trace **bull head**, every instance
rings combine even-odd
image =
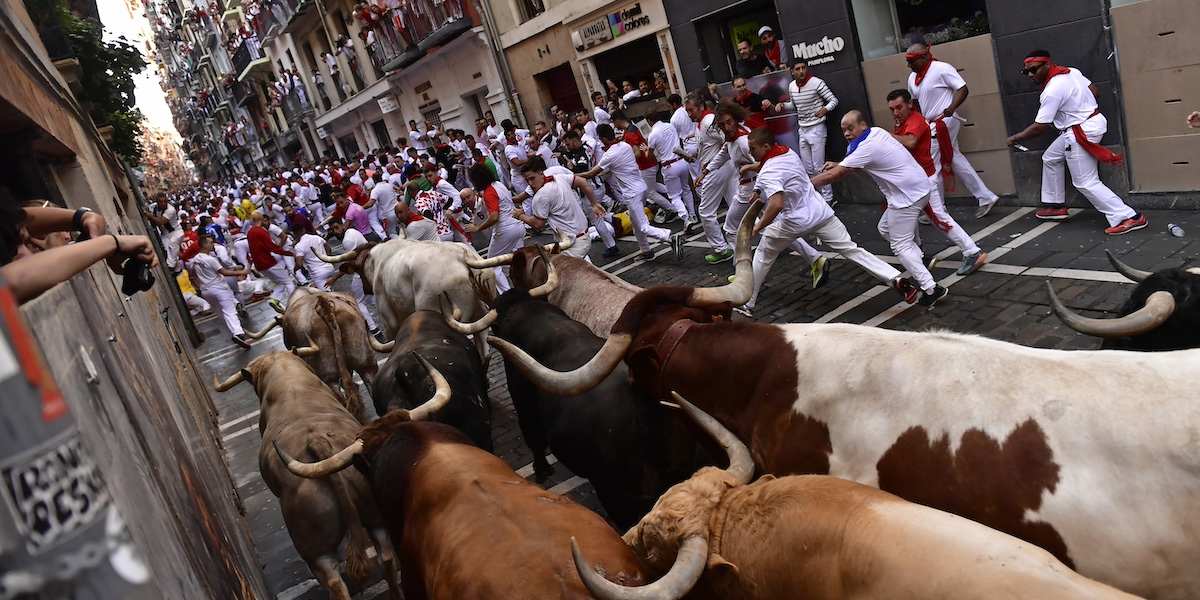
[[[549,369],[517,347],[499,338],[489,337],[488,342],[542,390],[558,395],[575,396],[594,388],[612,372],[625,355],[634,340],[632,334],[613,331],[596,355],[585,364],[572,371],[562,372]],[[746,304],[753,291],[752,255],[750,245],[754,223],[763,206],[761,200],[751,205],[739,226],[735,252],[736,262],[734,282],[718,288],[695,288],[685,302],[688,307],[711,308],[729,301],[735,305]]]
[[[463,323],[458,320],[462,314],[458,307],[454,306],[448,295],[444,293],[439,299],[442,314],[448,325],[457,332],[467,335],[478,333],[490,327],[498,318],[498,313],[495,308],[490,310],[484,316],[472,323]],[[543,284],[529,290],[529,296],[537,298],[547,296],[557,288],[559,280],[555,269],[543,247],[537,247],[538,254],[547,265],[547,281]]]
[[[480,269],[491,268],[510,264],[514,256],[514,252],[484,259],[477,259],[465,258],[465,262],[467,266],[473,269]],[[574,238],[561,231],[555,231],[558,238],[556,242],[540,246],[540,248],[551,253],[559,253],[571,247],[574,242]]]
[[[703,574],[709,558],[708,533],[692,535],[683,540],[680,544],[673,563],[666,575],[651,584],[637,588],[623,586],[608,580],[592,568],[573,537],[571,541],[572,553],[577,570],[584,584],[595,597],[602,600],[675,600],[688,594]],[[754,470],[754,464],[748,449],[738,438],[716,420],[685,400],[676,393],[671,392],[678,405],[663,403],[681,409],[701,427],[722,445],[728,456],[730,465],[726,472],[738,487],[750,483]]]
[[[1147,333],[1157,328],[1172,317],[1176,305],[1174,297],[1169,291],[1157,291],[1151,294],[1142,308],[1125,316],[1113,319],[1099,319],[1083,317],[1069,310],[1057,297],[1049,281],[1046,281],[1047,290],[1052,310],[1065,325],[1078,332],[1102,338],[1116,338],[1131,337]],[[1115,270],[1131,280],[1140,283],[1153,273],[1133,268],[1116,258],[1111,251],[1105,250],[1106,255]]]
[[[330,457],[315,463],[303,463],[291,457],[276,442],[272,442],[276,452],[289,471],[299,476],[311,479],[322,478],[345,469],[352,463],[354,457],[363,453],[365,446],[364,442],[360,436],[351,444]],[[435,393],[429,400],[408,412],[409,421],[427,421],[443,409],[449,403],[452,391],[446,379],[421,354],[415,354],[418,360],[434,380]]]

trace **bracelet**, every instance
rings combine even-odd
[[[116,245],[116,248],[111,256],[115,257],[122,252],[120,246],[119,238],[114,234],[108,234],[113,238]]]
[[[72,221],[72,226],[75,231],[82,231],[82,221],[85,214],[91,212],[89,208],[84,207],[75,211]]]

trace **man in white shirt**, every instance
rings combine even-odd
[[[408,139],[410,147],[417,150],[418,155],[428,153],[429,141],[427,133],[419,129],[415,120],[410,120],[408,124],[409,130]]]
[[[911,303],[917,296],[909,282],[893,267],[854,243],[844,225],[815,189],[798,154],[786,147],[778,144],[769,129],[762,127],[750,132],[748,142],[752,157],[761,164],[751,201],[762,199],[767,203],[752,233],[763,235],[753,257],[754,289],[750,301],[738,311],[750,317],[765,278],[778,255],[801,235],[815,234],[842,256],[856,263],[876,278],[893,286]]]
[[[1070,217],[1066,207],[1064,170],[1069,170],[1072,183],[1106,218],[1110,226],[1104,231],[1110,235],[1119,235],[1143,228],[1148,224],[1145,216],[1136,212],[1099,180],[1098,160],[1119,165],[1123,157],[1113,153],[1099,144],[1107,130],[1107,119],[1099,112],[1094,85],[1076,69],[1055,65],[1046,50],[1035,50],[1025,60],[1024,72],[1032,81],[1041,85],[1040,106],[1034,124],[1007,139],[1009,148],[1018,142],[1039,136],[1052,126],[1062,132],[1043,154],[1042,204],[1047,205],[1035,215],[1042,220],[1064,220]]]
[[[716,216],[723,198],[732,206],[736,200],[736,187],[738,179],[731,163],[709,169],[709,164],[716,156],[725,142],[725,134],[715,125],[715,114],[706,106],[706,101],[690,94],[685,101],[685,109],[693,121],[696,129],[696,163],[700,165],[700,171],[694,181],[700,196],[700,204],[697,211],[711,252],[704,257],[709,264],[717,264],[733,259],[734,250],[727,242]]]
[[[889,243],[902,264],[910,273],[923,293],[918,303],[922,306],[931,307],[948,294],[948,290],[937,284],[924,263],[921,250],[915,240],[919,216],[928,204],[931,192],[931,184],[924,170],[909,151],[886,130],[876,127],[870,127],[861,111],[851,110],[842,119],[841,126],[845,139],[850,143],[846,157],[840,164],[826,163],[822,173],[812,179],[813,184],[829,184],[859,169],[866,171],[875,181],[885,196],[887,207],[878,225],[879,232]]]
[[[591,98],[594,106],[593,111],[593,118],[597,125],[604,124],[611,124],[611,117],[609,113],[605,108],[606,104],[604,96],[601,92],[597,91],[592,93]]]
[[[645,140],[656,158],[667,194],[673,207],[681,205],[685,208],[689,225],[698,221],[695,217],[695,208],[692,204],[691,195],[683,193],[687,186],[689,171],[687,162],[683,160],[680,139],[672,124],[663,120],[666,116],[666,106],[661,104],[661,110],[653,110],[645,114],[647,121],[651,126],[651,131]]]
[[[788,85],[789,100],[775,105],[775,111],[796,110],[799,141],[799,155],[811,176],[819,172],[825,161],[825,152],[827,136],[826,115],[837,106],[838,101],[823,80],[812,75],[808,68],[808,60],[799,57],[793,62],[792,69],[793,81]],[[819,186],[818,189],[828,204],[834,204],[831,186]]]
[[[371,221],[373,229],[378,220],[382,233],[381,238],[386,240],[396,236],[397,226],[394,211],[398,198],[398,193],[390,182],[383,180],[383,171],[377,171],[373,177],[380,179],[370,192],[370,198],[374,204],[371,210],[376,214],[375,219]]]
[[[585,178],[567,172],[546,176],[546,167],[539,158],[535,157],[528,162],[523,169],[523,178],[534,193],[529,214],[518,208],[514,209],[513,216],[531,227],[540,228],[548,225],[555,230],[575,239],[573,243],[563,254],[589,260],[590,239],[587,234],[588,220],[583,211],[575,191],[583,192],[597,218],[602,218],[605,212]],[[611,126],[607,128],[611,135]]]
[[[198,238],[199,253],[188,262],[189,276],[202,297],[212,305],[220,307],[224,323],[231,334],[233,341],[244,349],[250,348],[249,340],[245,335],[238,316],[237,307],[238,302],[225,280],[226,276],[243,276],[249,273],[248,269],[226,269],[212,254],[215,244],[215,238],[208,234],[201,234]]]
[[[923,43],[911,45],[906,54],[906,60],[913,73],[909,75],[907,87],[909,92],[916,102],[918,111],[924,115],[934,131],[930,150],[940,184],[944,187],[943,197],[954,190],[955,182],[960,181],[979,203],[975,216],[981,218],[987,215],[998,200],[997,195],[988,189],[961,151],[957,139],[962,124],[955,110],[966,100],[969,93],[967,86],[955,67],[932,56],[930,47]]]
[[[554,157],[551,149],[548,144],[544,144],[536,135],[528,138],[527,142],[529,149],[537,156],[541,158],[545,164],[549,167],[559,166],[559,161]]]
[[[670,240],[672,234],[669,230],[653,226],[648,221],[645,214],[644,203],[649,194],[649,190],[640,174],[632,148],[625,141],[618,141],[611,125],[602,125],[597,127],[597,132],[605,146],[604,154],[596,166],[578,176],[584,179],[594,177],[604,172],[609,173],[608,180],[610,189],[628,206],[630,220],[636,239],[641,250],[640,259],[646,261],[653,260],[655,255],[650,249],[648,237],[664,242]],[[681,244],[672,243],[678,260],[682,249]]]
[[[148,217],[154,225],[158,227],[163,246],[167,254],[166,266],[176,272],[180,270],[178,263],[180,248],[184,233],[180,225],[179,209],[167,202],[167,195],[161,191],[155,198],[155,203]]]
[[[327,282],[333,278],[335,269],[332,265],[323,261],[317,256],[317,252],[327,255],[332,253],[326,241],[317,235],[306,233],[302,225],[294,224],[290,229],[293,237],[297,240],[292,248],[297,258],[301,260],[310,277],[312,286],[325,291],[333,291]]]
[[[505,132],[505,144],[503,153],[509,165],[509,179],[508,183],[511,190],[515,193],[520,191],[524,187],[525,181],[521,173],[521,167],[528,159],[528,154],[523,144],[519,140],[515,129],[511,129]]]
[[[340,237],[344,253],[348,252],[368,243],[364,236],[340,218],[334,218],[331,222],[331,229],[334,235]],[[372,334],[378,336],[381,332],[375,323],[366,305],[366,297],[363,287],[360,274],[351,274],[351,292]],[[332,290],[333,283],[345,274],[342,270],[336,270],[334,274],[325,285]]]

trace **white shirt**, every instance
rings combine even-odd
[[[426,133],[416,130],[409,130],[409,145],[413,148],[417,150],[418,155],[426,153],[429,146],[428,138]]]
[[[909,151],[888,132],[878,127],[872,127],[864,140],[858,144],[857,148],[840,163],[843,167],[864,169],[876,182],[885,196],[889,208],[898,209],[910,206],[931,192],[931,182],[923,169]],[[763,175],[760,171],[759,179],[760,183]]]
[[[932,60],[920,85],[916,85],[916,73],[910,73],[908,80],[908,89],[913,98],[918,101],[922,112],[928,120],[936,120],[951,104],[954,92],[966,86],[966,82],[959,74],[956,68],[946,62],[938,60]]]
[[[201,252],[188,261],[187,265],[197,289],[202,290],[219,286],[226,288],[227,284],[224,278],[218,271],[223,268],[217,259],[209,254]]]
[[[716,156],[725,141],[725,135],[715,124],[715,114],[706,114],[696,125],[696,139],[698,146],[698,161],[702,168],[707,166]],[[710,171],[715,170],[709,167]]]
[[[510,177],[514,180],[518,180],[522,177],[521,172],[522,165],[518,165],[512,162],[516,159],[524,161],[528,156],[526,149],[519,141],[517,144],[507,144],[504,148],[504,156],[508,159],[510,166]]]
[[[647,186],[640,174],[632,147],[624,141],[618,141],[607,149],[598,164],[602,169],[611,172],[608,181],[611,187],[626,201],[645,193]]]
[[[684,107],[681,106],[673,112],[670,121],[682,143],[687,144],[694,141],[694,137],[696,133],[696,125],[687,113]]]
[[[1056,129],[1064,130],[1088,120],[1098,107],[1097,102],[1089,87],[1091,81],[1081,74],[1078,69],[1071,68],[1069,72],[1049,79],[1040,96],[1041,105],[1035,119],[1037,123],[1051,123]]]
[[[755,186],[764,202],[776,193],[783,193],[783,207],[776,219],[784,219],[797,228],[804,230],[812,229],[833,216],[833,211],[812,185],[804,167],[796,153],[790,149],[785,153],[764,161],[757,177]]]
[[[322,278],[318,274],[332,273],[334,268],[317,257],[316,252],[326,253],[325,240],[316,235],[306,233],[296,242],[293,249],[297,258],[302,259],[304,264],[316,283],[323,285],[326,277]]]
[[[594,106],[593,113],[593,118],[597,124],[611,124],[611,115],[602,107],[598,106]]]
[[[541,144],[537,150],[536,155],[542,158],[548,167],[559,166],[558,160],[553,156],[553,152],[550,148],[548,144]]]
[[[588,222],[572,185],[574,175],[547,175],[547,180],[532,198],[530,214],[547,221],[552,228],[571,236],[575,236],[586,231],[588,227]]]
[[[165,237],[177,232],[181,232],[180,225],[180,218],[178,210],[172,205],[168,203],[159,216],[164,218],[168,221],[166,226],[159,226],[160,234]]]
[[[371,190],[370,197],[376,202],[375,206],[380,212],[381,218],[395,220],[395,215],[394,210],[398,202],[398,194],[392,184],[386,182],[377,185]]]
[[[739,169],[743,166],[757,162],[750,153],[748,143],[748,135],[739,135],[732,141],[726,141],[713,159],[706,167],[710,173],[718,170],[727,163],[732,161],[734,167]],[[750,183],[757,177],[757,172],[751,171],[745,174],[739,174],[739,183]],[[739,129],[745,133],[750,133],[744,124],[739,122]]]
[[[367,241],[363,234],[352,228],[347,228],[342,238],[342,245],[344,250],[348,252],[366,244]]]
[[[641,93],[639,89],[634,89],[629,92],[624,94],[622,98],[623,101],[627,101],[641,96]]]
[[[454,185],[447,181],[444,176],[439,175],[437,183],[433,185],[432,189],[451,199],[449,210],[456,211],[461,207],[461,198],[460,194],[461,190],[457,189]]]
[[[660,163],[679,158],[673,150],[680,147],[680,142],[679,137],[672,125],[663,121],[659,121],[652,126],[651,131],[647,139],[647,145],[653,150],[655,155]]]

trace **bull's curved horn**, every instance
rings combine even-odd
[[[442,315],[448,326],[455,331],[464,335],[471,335],[482,331],[490,327],[498,318],[498,312],[494,309],[489,310],[482,318],[470,323],[465,323],[458,320],[462,315],[461,311],[444,292],[439,299]]]
[[[1187,272],[1194,275],[1200,276],[1200,267],[1193,267],[1187,269]]]
[[[1119,260],[1111,251],[1106,249],[1104,253],[1115,270],[1132,281],[1138,282],[1142,281],[1152,274],[1152,272],[1140,270],[1132,267]]]
[[[547,253],[549,251],[542,247],[537,247],[538,253],[541,259],[545,262],[547,270],[547,281],[541,285],[533,288],[528,291],[529,295],[533,297],[543,297],[547,296],[557,288],[559,280],[556,270]]]
[[[1148,332],[1160,326],[1172,316],[1175,308],[1175,300],[1172,294],[1166,291],[1157,291],[1151,294],[1142,308],[1126,316],[1112,319],[1100,319],[1083,317],[1071,311],[1063,305],[1056,295],[1049,281],[1046,282],[1051,307],[1056,316],[1069,328],[1084,334],[1105,338],[1130,337]]]
[[[246,336],[253,339],[260,339],[266,335],[270,330],[279,325],[281,325],[281,316],[275,316],[265,327],[258,331],[245,332]]]
[[[386,343],[380,343],[375,337],[368,332],[368,341],[373,350],[380,353],[386,353],[391,352],[395,345],[395,339]]]
[[[277,441],[271,441],[277,454],[290,472],[296,475],[311,479],[321,478],[342,470],[349,466],[355,456],[363,452],[364,444],[361,439],[356,439],[352,444],[330,457],[315,463],[306,463],[298,461],[287,454],[279,445]]]
[[[465,263],[469,268],[476,269],[483,269],[506,265],[512,262],[515,253],[508,253],[485,259],[473,259],[468,257],[463,259]]]
[[[671,395],[682,410],[707,433],[723,447],[728,457],[730,466],[726,470],[739,485],[746,485],[751,481],[755,468],[755,464],[746,445],[722,424],[713,417],[684,399],[677,393],[672,390]]]
[[[328,263],[337,263],[352,260],[357,256],[357,250],[352,250],[342,254],[332,256],[326,255],[314,249],[314,254],[321,260]]]
[[[440,412],[448,403],[451,397],[452,391],[446,379],[420,354],[416,353],[416,358],[434,380],[435,390],[433,397],[421,405],[409,411],[410,421],[425,421]]]
[[[547,252],[560,253],[568,249],[573,245],[575,238],[560,230],[556,230],[556,235],[558,239],[552,243],[540,246]]]
[[[735,249],[735,282],[716,288],[695,288],[686,303],[690,307],[710,307],[727,301],[738,307],[748,302],[753,291],[753,280],[752,257],[750,243],[755,222],[764,205],[761,199],[750,206],[739,227]]]
[[[626,587],[608,580],[591,567],[581,551],[575,538],[571,539],[572,552],[577,571],[586,588],[597,598],[603,600],[675,600],[684,596],[693,588],[703,574],[708,559],[708,541],[700,536],[693,536],[684,540],[681,544],[674,563],[668,573],[658,580],[641,587]]]
[[[215,373],[213,374],[214,388],[216,392],[223,392],[227,391],[243,381],[243,376],[240,370],[224,380],[219,382]]]
[[[632,342],[632,336],[627,333],[613,333],[593,358],[583,365],[572,371],[562,372],[547,368],[518,347],[492,335],[486,340],[536,385],[544,391],[561,396],[575,396],[592,389],[613,371],[624,356]]]
[[[304,358],[316,355],[320,351],[320,347],[309,337],[307,337],[308,346],[297,346],[291,349],[293,354],[299,357]]]

